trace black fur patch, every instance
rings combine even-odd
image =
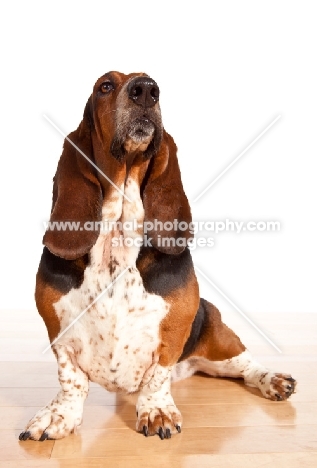
[[[142,262],[144,257],[148,255],[154,255],[153,259],[145,270],[140,271],[144,286],[147,292],[156,294],[164,297],[174,290],[177,290],[179,287],[186,286],[188,278],[193,268],[191,256],[189,250],[186,248],[180,255],[170,255],[162,253],[155,249],[148,247],[142,247],[137,262],[137,268],[138,266],[138,262]]]
[[[206,329],[208,320],[208,312],[206,308],[206,302],[204,299],[200,299],[200,304],[197,313],[193,322],[189,338],[185,344],[182,354],[178,361],[179,362],[186,359],[195,349],[197,344],[200,340],[203,334]]]
[[[112,156],[120,162],[123,162],[125,157],[126,152],[125,152],[122,141],[115,137],[111,143],[110,150]]]
[[[67,260],[54,255],[45,247],[44,247],[39,267],[38,273],[44,282],[63,293],[66,293],[73,288],[79,288],[83,282],[85,269],[88,264],[88,254],[78,260]]]

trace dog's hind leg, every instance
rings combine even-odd
[[[220,312],[211,304],[201,298],[199,310],[192,328],[192,332],[184,348],[184,352],[179,361],[175,366],[172,372],[172,380],[176,381],[190,376],[199,371],[217,377],[243,378],[246,385],[259,388],[264,397],[274,400],[285,400],[295,391],[296,382],[290,374],[273,372],[256,361],[230,328],[222,322]]]
[[[30,420],[24,432],[20,433],[19,440],[25,440],[29,439],[42,441],[46,439],[60,439],[75,431],[80,425],[82,421],[83,405],[88,393],[88,376],[78,367],[75,355],[70,348],[63,345],[54,345],[53,350],[58,362],[58,372],[61,389],[55,398],[43,408]]]

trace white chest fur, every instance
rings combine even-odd
[[[72,289],[55,304],[55,309],[61,323],[61,331],[74,321],[73,326],[59,339],[59,344],[64,344],[74,349],[79,366],[87,373],[90,379],[110,390],[122,389],[131,392],[138,389],[145,373],[152,363],[153,355],[159,344],[159,324],[168,312],[168,306],[161,297],[145,291],[140,274],[136,267],[136,262],[143,234],[142,227],[144,212],[137,184],[132,178],[128,178],[124,187],[125,193],[132,201],[127,201],[118,192],[114,192],[111,200],[103,208],[103,221],[121,221],[122,226],[129,224],[129,230],[113,228],[107,231],[101,232],[97,241],[90,253],[90,265],[86,268],[83,282],[78,289]],[[119,237],[124,240],[128,238],[134,240],[134,246],[127,247],[113,240]],[[98,295],[102,295],[85,313],[77,322],[75,318],[95,300]],[[125,273],[119,278],[117,277],[126,269]],[[130,228],[133,224],[139,228]]]

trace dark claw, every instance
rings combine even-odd
[[[296,380],[291,377],[289,378],[285,378],[285,380],[292,382],[296,382]]]
[[[145,437],[148,437],[148,428],[145,424],[143,427],[143,433]]]
[[[178,425],[175,426],[179,434],[180,432],[181,434],[181,427]]]
[[[45,431],[40,438],[39,441],[43,441],[47,439],[48,439],[48,435]]]
[[[162,441],[165,437],[164,434],[162,427],[160,427],[158,433],[159,436]]]
[[[283,397],[279,394],[278,393],[276,394],[275,395],[278,401],[282,401],[283,399]]]
[[[22,432],[19,436],[19,440],[23,440],[24,441],[28,439],[29,439],[29,438],[31,435],[30,431],[25,431],[27,432]]]
[[[171,432],[169,428],[166,429],[166,434],[165,435],[166,439],[170,439],[171,437]]]

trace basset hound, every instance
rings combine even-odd
[[[52,348],[57,360],[60,389],[56,397],[37,413],[20,435],[20,440],[60,439],[73,432],[82,422],[83,405],[88,393],[89,380],[99,384],[109,391],[138,392],[136,430],[147,436],[158,434],[161,440],[181,431],[182,417],[171,395],[171,381],[182,379],[200,371],[213,376],[243,378],[246,384],[260,389],[264,397],[274,400],[286,400],[294,391],[296,382],[289,374],[274,373],[255,361],[237,336],[222,322],[220,313],[211,303],[201,299],[189,249],[191,214],[189,203],[183,189],[177,157],[177,149],[172,137],[163,128],[159,103],[159,88],[155,81],[144,73],[123,74],[111,71],[98,79],[89,98],[79,127],[66,138],[54,181],[50,225],[43,238],[44,248],[37,275],[35,297],[38,310],[46,325]]]

